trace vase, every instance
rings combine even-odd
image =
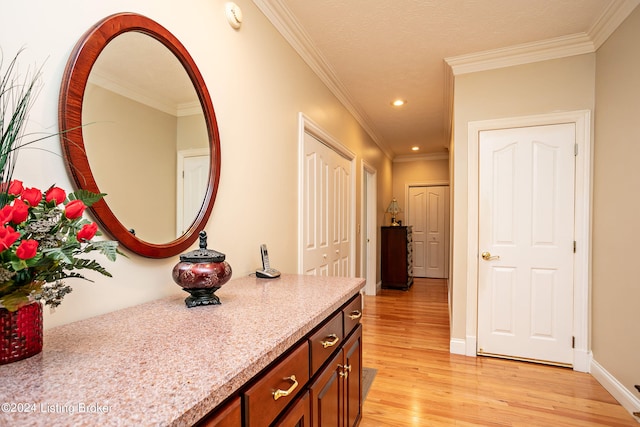
[[[207,249],[207,236],[205,231],[200,231],[200,238],[199,249],[180,255],[180,262],[173,268],[172,275],[174,281],[191,295],[185,299],[185,303],[188,308],[200,306],[221,304],[220,300],[214,293],[221,287],[228,282],[232,274],[232,270],[229,264],[225,261],[226,255],[214,250]]]
[[[40,302],[34,302],[24,306],[17,310],[12,312],[2,308],[0,310],[0,365],[7,364],[33,356],[41,352],[43,343],[43,328],[42,305]]]

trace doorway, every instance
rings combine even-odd
[[[377,274],[377,229],[378,231],[376,210],[377,202],[377,173],[375,169],[362,160],[362,204],[362,243],[361,241],[362,254],[361,271],[365,277],[365,293],[368,295],[377,295],[378,291]]]
[[[189,229],[196,218],[202,207],[202,203],[205,197],[208,185],[210,166],[210,156],[209,149],[191,149],[178,151],[177,156],[176,222],[176,238],[180,237]]]
[[[412,225],[413,255],[413,277],[448,278],[449,230],[449,185],[409,185],[407,201],[408,225]]]
[[[481,174],[479,161],[480,155],[480,136],[483,131],[563,124],[572,124],[575,130],[574,212],[573,221],[575,248],[573,259],[572,327],[572,364],[574,370],[588,372],[590,367],[590,354],[588,344],[589,294],[588,289],[589,275],[588,271],[590,247],[591,152],[592,148],[590,110],[575,111],[474,122],[468,124],[467,199],[468,220],[467,227],[466,330],[462,349],[458,340],[451,340],[451,348],[453,352],[462,352],[469,356],[476,356],[478,352],[478,309],[480,288],[479,275],[480,263],[485,261],[481,256],[479,233],[481,227],[479,209],[480,204],[479,181]]]
[[[569,366],[573,364],[572,343],[574,210],[575,127],[573,123],[481,131],[479,138],[479,228],[478,249],[480,256],[478,275],[478,354]]]
[[[300,274],[330,276],[353,277],[355,272],[355,155],[305,116],[300,113],[299,142],[299,257],[298,270]]]

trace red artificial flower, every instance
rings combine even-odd
[[[9,205],[5,205],[1,210],[0,208],[0,225],[4,225],[10,222],[13,218],[13,207]]]
[[[19,180],[12,180],[9,185],[8,194],[15,196],[20,196],[24,190],[23,186],[23,182]]]
[[[20,237],[20,233],[15,231],[11,226],[0,226],[0,251],[8,249]]]
[[[58,187],[53,187],[46,192],[46,197],[45,199],[47,203],[54,201],[56,206],[57,205],[65,201],[66,197],[66,192],[62,189]]]
[[[30,259],[36,256],[37,253],[38,243],[36,240],[28,239],[30,240],[23,240],[19,245],[16,250],[16,256],[21,259],[24,260]]]
[[[86,224],[79,230],[77,234],[77,238],[79,241],[86,240],[91,240],[95,235],[98,229],[97,223],[93,222],[94,223]]]
[[[11,220],[14,224],[19,224],[27,220],[29,213],[29,206],[20,199],[16,199],[13,203],[12,210],[13,208],[13,214]]]
[[[42,193],[39,189],[35,188],[28,188],[23,191],[21,196],[22,200],[26,201],[29,205],[33,207],[37,206],[40,202],[42,198]]]
[[[69,219],[76,219],[81,217],[86,207],[84,203],[80,200],[76,200],[70,201],[65,207],[65,216]]]

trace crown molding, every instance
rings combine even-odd
[[[640,0],[616,0],[611,2],[607,8],[597,21],[593,25],[588,32],[594,44],[595,49],[597,50],[640,3]]]
[[[593,53],[595,49],[594,44],[586,33],[571,35],[508,47],[453,57],[445,58],[445,62],[450,66],[454,75],[459,75],[531,63],[589,53]]]
[[[391,160],[395,156],[390,148],[384,144],[377,131],[370,125],[371,121],[364,111],[359,108],[347,90],[337,77],[333,69],[324,58],[322,54],[317,50],[309,37],[286,6],[279,0],[253,0],[253,2],[301,57],[305,62],[353,116],[377,145]]]
[[[454,75],[458,75],[501,68],[573,56],[583,54],[594,53],[639,4],[640,0],[613,0],[587,33],[580,33],[529,43],[503,48],[446,58],[444,60],[451,68]]]
[[[426,161],[441,160],[449,160],[449,153],[432,153],[434,154],[412,155],[402,155],[396,156],[393,160],[394,163],[401,162]]]

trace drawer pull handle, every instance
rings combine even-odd
[[[362,313],[358,310],[354,310],[349,314],[349,318],[352,320],[360,319],[362,317]]]
[[[322,347],[325,348],[331,347],[335,346],[338,342],[340,338],[335,334],[330,334],[330,335],[326,337],[330,339],[321,341]]]
[[[281,397],[286,397],[288,396],[297,388],[298,384],[297,380],[295,376],[296,375],[292,375],[289,377],[284,378],[284,380],[291,381],[292,383],[291,387],[289,389],[285,390],[278,389],[273,392],[273,396],[274,400],[278,400]]]

